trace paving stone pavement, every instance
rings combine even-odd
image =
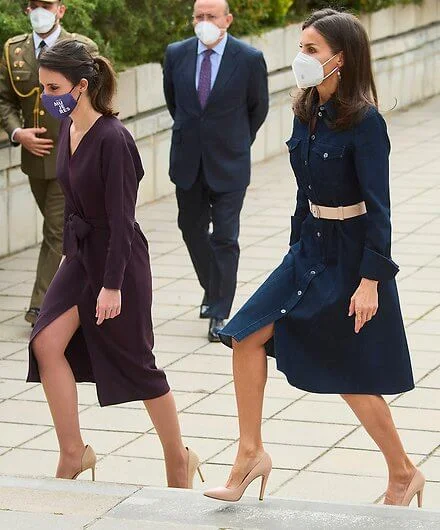
[[[262,504],[257,498],[245,497],[237,504],[221,503],[204,497],[197,491],[145,487],[139,486],[50,479],[37,479],[0,476],[0,528],[10,530],[87,530],[161,530],[296,530],[365,530],[375,528],[383,528],[387,530],[438,530],[440,523],[440,510],[414,509],[399,507],[286,499],[275,497],[266,498]]]
[[[413,461],[421,467],[428,479],[424,501],[427,508],[440,508],[440,164],[440,96],[406,111],[387,114],[392,146],[393,257],[401,266],[398,280],[403,312],[410,344],[417,388],[408,394],[388,397],[398,427]],[[139,208],[138,219],[150,242],[154,283],[154,316],[157,364],[165,368],[176,397],[185,441],[202,457],[208,487],[224,483],[233,460],[238,434],[231,369],[231,351],[221,345],[207,343],[207,322],[197,319],[202,294],[176,224],[176,203],[172,196]],[[264,413],[263,435],[274,461],[274,470],[268,486],[270,496],[342,502],[378,502],[386,486],[386,470],[383,458],[339,396],[311,394],[292,388],[270,362]],[[46,477],[53,476],[57,460],[57,444],[48,408],[40,385],[26,384],[28,326],[22,319],[31,291],[38,249],[32,248],[0,261],[0,474]],[[141,405],[137,403],[99,409],[93,385],[79,385],[80,417],[85,439],[95,447],[99,457],[97,475],[98,481],[153,486],[165,486],[164,467],[158,439]],[[239,307],[281,260],[287,249],[295,187],[286,152],[281,156],[254,166],[252,184],[248,191],[242,217],[241,242],[242,250],[235,310]]]

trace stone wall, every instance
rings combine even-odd
[[[363,15],[361,19],[370,36],[381,109],[384,114],[395,106],[399,109],[440,93],[440,0],[424,0],[422,5],[397,6],[368,15]],[[162,91],[162,75],[161,66],[157,64],[144,64],[121,73],[119,80],[119,108],[121,117],[136,139],[146,170],[146,178],[142,180],[138,204],[143,204],[173,192],[173,188],[168,178],[168,163],[172,121],[166,109]],[[259,37],[244,39],[264,52],[270,73],[269,82],[271,97],[269,115],[254,144],[252,156],[255,162],[277,155],[285,150],[284,142],[290,135],[292,126],[291,97],[294,81],[290,65],[297,52],[300,33],[300,25],[292,25],[285,28],[273,30]],[[41,219],[27,183],[27,177],[19,169],[20,149],[10,147],[4,140],[0,145],[0,256],[15,252],[34,244],[41,239]]]

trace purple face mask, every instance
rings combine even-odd
[[[61,95],[52,95],[42,94],[42,102],[47,111],[56,119],[63,119],[68,117],[73,111],[77,105],[81,95],[81,92],[77,100],[72,96],[71,92],[76,87],[72,87],[72,90],[68,93]]]

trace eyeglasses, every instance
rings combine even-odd
[[[219,18],[221,18],[221,16],[217,16],[209,14],[202,14],[198,15],[193,15],[193,19],[197,21],[197,22],[201,22],[206,20],[211,22],[216,20]]]

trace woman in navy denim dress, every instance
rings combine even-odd
[[[388,465],[389,479],[385,504],[407,505],[417,493],[420,503],[425,479],[407,457],[382,394],[397,394],[415,388],[395,279],[398,267],[390,257],[391,237],[389,183],[389,159],[390,145],[385,122],[377,109],[377,96],[372,71],[368,37],[360,23],[353,15],[326,9],[315,13],[304,23],[299,53],[292,66],[301,91],[294,105],[295,118],[292,137],[287,143],[298,187],[289,251],[284,260],[221,332],[221,340],[233,349],[233,363],[240,429],[240,441],[237,458],[226,486],[205,492],[208,497],[232,501],[238,500],[252,480],[262,476],[260,499],[271,469],[270,456],[264,452],[261,436],[262,402],[267,373],[267,355],[274,356],[278,367],[293,386],[314,393],[341,394],[381,450]]]

